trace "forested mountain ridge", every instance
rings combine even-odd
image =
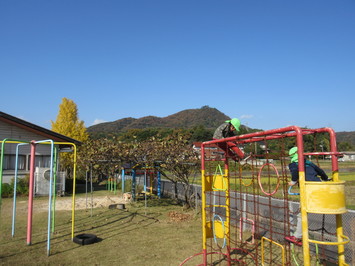
[[[102,123],[88,127],[87,130],[91,136],[101,137],[109,135],[109,134],[120,135],[124,134],[129,131],[136,130],[134,134],[138,135],[138,131],[146,137],[157,133],[155,132],[146,132],[152,129],[156,129],[160,128],[165,130],[172,129],[190,129],[203,126],[199,133],[206,137],[204,140],[212,139],[214,129],[218,127],[223,121],[231,119],[229,117],[215,108],[212,108],[208,106],[204,106],[198,109],[189,109],[181,111],[166,117],[146,116],[138,119],[130,117],[121,119],[111,122]],[[338,144],[342,144],[339,148],[344,151],[347,150],[353,150],[355,146],[355,131],[350,132],[337,132],[336,135]],[[251,129],[244,126],[241,134],[249,133],[252,131],[263,131],[261,130]],[[344,145],[346,143],[352,145]]]
[[[355,131],[352,131],[348,132],[336,132],[337,143],[338,142],[346,142],[350,144],[355,147]]]
[[[138,119],[134,118],[125,118],[117,120],[112,122],[108,122],[102,123],[88,127],[87,129],[89,133],[96,132],[107,132],[105,133],[113,132],[117,133],[126,131],[132,129],[162,128],[192,128],[198,126],[203,126],[207,129],[213,129],[217,127],[224,121],[231,118],[215,108],[212,108],[204,105],[201,109],[189,109],[181,111],[163,118],[154,116],[146,116]]]

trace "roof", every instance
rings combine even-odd
[[[26,121],[10,115],[3,112],[0,112],[0,121],[2,121],[16,126],[32,132],[42,136],[46,138],[48,138],[56,142],[68,142],[73,143],[77,145],[81,145],[83,143],[79,141],[66,136],[47,129],[28,122]]]

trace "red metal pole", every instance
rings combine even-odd
[[[28,208],[28,212],[27,231],[27,245],[31,245],[32,227],[32,221],[33,207],[34,181],[35,161],[35,151],[36,145],[34,141],[31,141],[30,170],[29,190]]]
[[[329,136],[330,142],[330,151],[334,153],[338,152],[337,151],[336,136],[336,135],[333,129],[329,128],[327,128],[325,129],[329,132],[330,138]],[[332,171],[338,171],[338,157],[334,155],[332,155]]]
[[[270,139],[276,139],[282,137],[282,135],[278,135],[276,134],[281,134],[288,133],[284,135],[284,137],[289,136],[296,136],[298,139],[299,135],[307,134],[305,133],[310,134],[310,132],[308,131],[302,132],[302,131],[299,127],[295,126],[288,126],[290,127],[281,128],[270,130],[257,132],[241,135],[236,136],[222,139],[215,139],[210,141],[204,142],[202,143],[205,144],[209,144],[220,143],[230,141],[236,141],[239,143],[246,143],[260,141],[265,139],[263,138]]]
[[[201,172],[202,192],[202,236],[203,260],[203,266],[207,266],[207,251],[206,244],[207,240],[206,233],[206,212],[205,207],[206,209],[205,180],[205,148],[203,143],[202,142],[201,149]]]

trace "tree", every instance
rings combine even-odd
[[[194,151],[189,141],[190,137],[182,132],[176,131],[175,133],[164,139],[159,140],[156,142],[155,161],[161,162],[160,166],[161,168],[161,173],[174,184],[175,191],[174,192],[176,200],[178,196],[177,191],[177,185],[180,181],[183,186],[184,192],[184,201],[188,208],[193,206],[193,191],[191,182],[190,182],[194,175],[200,168],[200,162],[198,153]]]
[[[83,121],[79,120],[78,116],[78,112],[77,105],[71,100],[63,97],[62,102],[59,106],[59,112],[57,116],[56,121],[51,121],[52,127],[52,131],[53,131],[71,138],[84,142],[88,139],[88,134],[85,126]],[[60,163],[63,168],[67,171],[69,177],[72,169],[73,155],[71,154],[63,154],[60,159]]]
[[[338,145],[338,151],[350,151],[354,150],[353,144],[352,146],[349,142],[339,142]]]
[[[207,129],[202,125],[201,125],[194,127],[192,130],[191,140],[194,141],[201,142],[205,141],[212,140],[213,134],[213,130]]]
[[[127,157],[127,150],[123,144],[115,139],[101,138],[102,139],[91,140],[84,143],[83,144],[79,151],[78,161],[78,165],[83,169],[87,171],[91,170],[95,173],[94,177],[94,181],[100,181],[99,179],[103,176],[108,177],[113,176],[115,172],[119,171],[121,169],[122,163]]]
[[[59,112],[57,116],[56,121],[51,121],[52,127],[52,131],[56,132],[69,137],[83,142],[88,139],[88,134],[85,126],[83,121],[78,119],[78,111],[77,106],[74,101],[63,97],[62,102],[59,106]]]

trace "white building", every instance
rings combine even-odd
[[[342,157],[337,160],[343,162],[351,161],[355,161],[355,151],[350,151],[346,152],[340,152],[344,155]]]

